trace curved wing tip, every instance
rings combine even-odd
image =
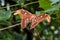
[[[51,18],[48,14],[47,20],[49,24],[51,22]]]

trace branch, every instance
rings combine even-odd
[[[4,30],[9,29],[16,26],[22,24],[20,23],[16,24],[11,26],[9,26],[5,28],[0,29],[0,31]]]
[[[32,4],[40,2],[38,1],[34,1],[36,2],[31,2],[24,5],[22,5],[20,6],[24,6],[22,7]],[[21,4],[13,4],[15,5],[11,5],[10,7],[17,6]],[[5,8],[7,7],[3,7],[1,8]]]

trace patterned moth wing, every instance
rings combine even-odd
[[[51,19],[49,15],[45,14],[40,14],[40,15],[33,18],[32,19],[32,23],[30,29],[36,28],[34,27],[37,25],[39,25],[37,24],[43,21],[43,20],[47,20],[49,24]]]
[[[15,15],[19,14],[19,15],[21,18],[21,27],[22,29],[26,28],[27,24],[31,21],[32,23],[30,27],[30,29],[34,28],[36,25],[44,20],[45,20],[49,21],[47,22],[50,23],[50,19],[51,19],[49,15],[45,14],[40,14],[42,15],[36,16],[36,15],[31,13],[26,10],[22,9],[18,10],[13,14]]]
[[[14,15],[20,14],[19,15],[21,18],[21,27],[22,29],[26,28],[27,25],[30,21],[32,17],[32,13],[28,12],[27,10],[21,9],[19,10],[17,10],[15,14],[14,12]]]

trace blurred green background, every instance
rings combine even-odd
[[[3,28],[5,28],[11,26],[15,24],[20,23],[20,17],[18,15],[16,16],[13,15],[14,11],[19,10],[17,9],[22,9],[22,8],[27,10],[32,13],[38,15],[42,13],[43,13],[47,14],[51,16],[51,23],[49,24],[45,21],[44,21],[40,23],[36,26],[36,30],[34,30],[33,35],[33,40],[60,40],[60,0],[0,0],[0,34],[0,40],[26,40],[27,36],[27,34],[20,28],[20,24],[19,26],[16,26],[12,28],[4,30],[1,30]]]

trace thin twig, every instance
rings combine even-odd
[[[16,26],[22,24],[20,23],[16,24],[11,26],[9,26],[5,28],[0,29],[0,31],[4,30],[9,29]]]
[[[10,5],[10,7],[17,6],[20,4],[13,4],[15,5]],[[1,8],[5,8],[7,7],[3,7]]]
[[[23,5],[23,7],[29,5],[40,2],[38,1],[34,1],[36,2],[31,2],[27,4]]]
[[[31,4],[38,3],[40,1],[34,1],[36,2],[31,2],[24,5],[23,6],[23,7]],[[10,7],[17,6],[21,4],[13,4],[15,5],[10,5]],[[3,7],[1,8],[5,8],[7,7]]]

